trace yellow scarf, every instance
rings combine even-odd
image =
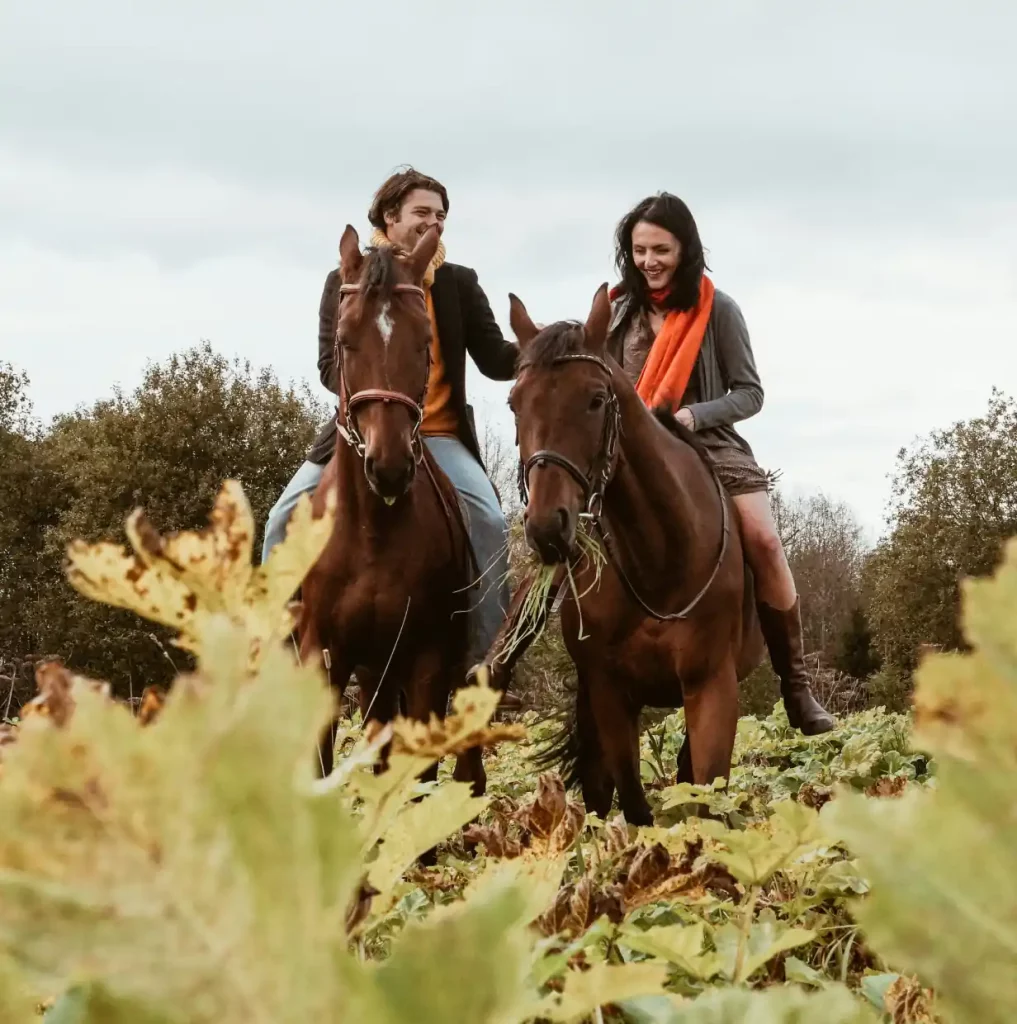
[[[439,239],[438,245],[435,254],[426,271],[423,282],[424,289],[429,290],[433,283],[436,270],[445,262],[446,252],[443,242]],[[372,235],[370,241],[371,246],[377,248],[392,246],[391,242],[382,230],[376,229]]]

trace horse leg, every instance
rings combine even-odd
[[[433,713],[442,721],[445,717],[452,685],[444,670],[444,651],[433,648],[419,652],[407,676],[406,692],[409,718],[426,723]],[[422,781],[432,781],[437,778],[439,766],[437,761],[420,775]]]
[[[401,693],[400,689],[392,682],[382,683],[377,672],[361,666],[357,670],[359,689],[358,696],[361,715],[362,728],[366,728],[369,719],[381,725],[385,725],[395,717]],[[391,745],[390,741],[381,748],[379,758],[374,767],[375,774],[380,774],[388,768]]]
[[[483,762],[483,753],[480,747],[473,747],[457,756],[453,776],[454,780],[472,783],[472,792],[475,797],[485,796],[487,780],[486,771]]]
[[[693,770],[691,754],[691,748],[686,723],[686,733],[677,758],[677,768],[676,783],[693,783]]]
[[[727,659],[718,671],[684,695],[687,743],[689,747],[693,782],[699,785],[709,785],[718,777],[729,778],[738,718],[737,672],[731,660]]]
[[[300,660],[302,664],[310,664],[314,658],[320,658],[323,666],[328,664],[327,675],[333,702],[331,717],[319,741],[317,764],[320,779],[330,774],[334,766],[334,753],[338,735],[338,723],[340,718],[342,694],[349,679],[351,670],[336,654],[336,645],[329,644],[323,649],[319,648],[317,631],[312,627],[303,634],[300,646]],[[328,650],[328,661],[323,655]]]
[[[615,785],[598,742],[596,722],[591,705],[589,687],[580,673],[577,686],[576,723],[576,744],[575,748],[576,768],[586,809],[604,820],[609,816],[614,795]]]
[[[487,779],[486,772],[483,762],[483,750],[479,747],[473,747],[457,756],[453,776],[456,781],[467,781],[472,783],[473,796],[480,797],[486,794]],[[455,666],[449,674],[452,680],[464,680],[462,669],[464,660],[458,650],[454,650],[445,663]],[[462,687],[464,683],[460,682],[448,687],[449,694]]]
[[[639,739],[638,720],[640,708],[631,702],[617,680],[602,676],[591,680],[590,699],[599,745],[618,792],[619,805],[628,823],[637,826],[649,826],[653,824],[652,812],[641,783],[639,772]]]
[[[419,653],[408,677],[407,693],[409,717],[426,723],[434,713],[441,721],[445,718],[452,682],[445,671],[444,650],[437,648]],[[428,782],[437,780],[439,765],[437,761],[420,774],[421,781]],[[436,847],[421,854],[420,863],[425,866],[434,865],[437,857]]]

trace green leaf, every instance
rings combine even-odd
[[[45,1014],[44,1024],[173,1024],[177,1022],[183,1024],[187,1018],[176,1013],[154,1011],[136,1002],[115,997],[102,985],[90,983],[82,986],[76,986],[59,998]]]
[[[452,1021],[468,1021],[480,1024],[512,1024],[525,1019],[537,1000],[527,983],[533,941],[524,928],[531,909],[521,888],[509,879],[499,877],[476,892],[471,900],[436,909],[424,923],[410,923],[395,944],[388,959],[377,965],[344,960],[342,969],[351,1001],[345,1003],[345,1019],[382,1024],[445,1024]]]
[[[678,925],[655,927],[643,930],[630,926],[624,927],[619,934],[618,941],[622,946],[668,961],[693,977],[706,981],[718,974],[721,969],[720,959],[713,953],[702,954],[706,926],[702,922],[689,926]]]
[[[789,982],[796,982],[814,987],[820,988],[829,983],[829,979],[806,963],[795,956],[788,956],[784,962],[785,979]]]
[[[667,993],[639,997],[621,1001],[617,1004],[627,1024],[671,1024],[679,1019],[678,1014],[686,1002],[683,998]]]
[[[886,995],[891,986],[901,976],[895,973],[867,974],[861,979],[860,988],[865,997],[881,1012],[885,1011],[886,1001]]]
[[[876,1024],[879,1020],[865,1004],[855,998],[842,985],[833,985],[817,994],[808,994],[795,986],[771,987],[760,993],[741,989],[725,989],[701,996],[670,1018],[663,1018],[658,1024]]]
[[[768,910],[763,912],[745,934],[741,925],[730,923],[716,930],[713,936],[723,975],[736,984],[742,984],[757,970],[778,954],[813,941],[817,933],[803,928],[791,928],[777,920],[773,912]],[[742,959],[739,964],[739,951]]]
[[[727,851],[710,851],[711,858],[723,863],[740,882],[747,887],[760,886],[769,881],[773,874],[823,844],[818,813],[794,801],[787,800],[774,805],[774,813],[767,830],[755,828],[742,831],[729,829],[715,821],[700,822],[700,829],[727,847]]]
[[[582,1020],[599,1008],[609,1004],[616,1004],[631,998],[659,992],[663,988],[668,972],[666,966],[646,963],[617,965],[598,963],[586,970],[566,973],[563,993],[546,997],[539,1009],[539,1016],[559,1024],[568,1024]]]

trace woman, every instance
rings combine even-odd
[[[744,320],[738,305],[707,278],[704,252],[694,218],[684,202],[667,192],[641,201],[619,224],[616,235],[616,262],[622,283],[612,291],[613,315],[608,346],[649,406],[668,405],[676,410],[676,418],[704,443],[720,479],[739,510],[744,551],[755,575],[757,605],[762,629],[774,669],[780,678],[782,696],[790,724],[809,736],[825,732],[837,724],[813,696],[805,670],[799,596],[769,508],[769,479],[733,425],[756,414],[763,405],[763,393]]]

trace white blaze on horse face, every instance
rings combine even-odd
[[[376,326],[384,346],[383,359],[384,374],[386,387],[391,388],[388,363],[389,346],[394,330],[394,322],[391,312],[391,303],[387,300],[382,306],[376,318]]]
[[[380,311],[377,317],[376,324],[380,335],[386,348],[391,340],[394,328],[394,322],[391,316],[391,308],[389,302],[385,302]]]

